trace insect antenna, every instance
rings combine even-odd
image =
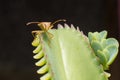
[[[57,23],[58,22],[62,22],[60,21],[66,22],[66,20],[64,19],[60,19],[52,23],[51,24],[49,28],[50,30],[53,26],[53,25]]]
[[[29,22],[25,25],[37,24],[41,22],[39,22]]]

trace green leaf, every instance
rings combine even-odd
[[[117,40],[113,38],[106,38],[107,36],[107,31],[103,31],[101,32],[97,33],[99,32],[93,32],[95,33],[90,32],[89,31],[88,36],[91,46],[93,49],[96,55],[97,56],[99,56],[97,57],[101,60],[100,61],[102,64],[104,68],[104,70],[108,69],[110,64],[112,64],[112,63],[115,59],[118,53],[118,50],[119,44]]]
[[[103,67],[101,65],[89,43],[89,41],[87,37],[81,32],[77,30],[76,31],[73,27],[71,28],[67,25],[65,25],[65,28],[52,29],[48,31],[54,36],[52,38],[48,38],[49,36],[50,35],[46,36],[46,32],[39,36],[41,36],[41,40],[42,48],[40,51],[40,52],[43,51],[44,55],[44,56],[46,60],[41,60],[36,63],[38,67],[40,62],[40,66],[44,64],[44,61],[46,61],[46,64],[44,65],[48,65],[47,69],[43,67],[39,70],[38,69],[38,73],[43,73],[47,71],[45,70],[48,70],[48,73],[45,73],[47,74],[49,73],[51,76],[51,80],[108,80],[105,74],[104,73]],[[98,45],[97,42],[93,42],[93,46],[95,46],[99,47],[99,43]],[[43,76],[43,79],[45,79],[48,77]],[[37,53],[36,55],[38,55]]]
[[[105,39],[106,39],[107,35],[107,31],[103,30],[105,31],[101,31],[99,34],[100,40]]]
[[[112,64],[116,57],[118,53],[118,46],[114,45],[112,45],[108,47],[107,48],[109,52],[110,57],[108,62],[107,65],[108,65]]]

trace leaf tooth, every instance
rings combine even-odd
[[[44,54],[45,53],[41,50],[39,53],[33,56],[34,59],[40,59]]]
[[[100,76],[105,77],[106,77],[104,72],[100,73]]]
[[[39,61],[34,64],[37,66],[43,66],[46,62],[46,60],[44,56],[43,58],[39,60]]]
[[[103,73],[99,74],[107,79],[109,79],[107,78],[111,76],[111,74],[106,72],[102,72]]]
[[[76,30],[73,24],[71,24],[71,28],[74,30]]]
[[[60,24],[58,24],[58,28],[61,29],[64,27]]]
[[[52,76],[50,75],[52,74],[48,73],[46,74],[39,79],[41,80],[50,80]]]
[[[35,37],[32,43],[32,46],[36,47],[37,46],[41,43],[40,42],[39,35],[35,35],[37,36]]]
[[[42,48],[42,45],[40,44],[35,48],[37,49],[33,50],[33,54],[34,52],[35,54],[39,52]]]
[[[89,39],[88,38],[83,32],[84,31],[80,31],[81,34],[85,41],[89,43]]]
[[[64,25],[66,29],[70,29],[70,26],[69,28],[68,24],[65,23]]]
[[[84,35],[83,31],[80,31],[81,34]]]
[[[106,77],[110,77],[112,75],[110,73],[106,72],[104,72],[104,73]]]
[[[90,44],[89,41],[88,37],[85,35],[84,36],[84,40],[89,44]]]
[[[80,32],[79,26],[78,28],[77,26],[77,31]]]
[[[49,68],[47,64],[45,65],[38,70],[37,71],[38,74],[43,74],[47,72]]]

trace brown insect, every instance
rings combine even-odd
[[[47,35],[51,38],[53,35],[47,31],[52,28],[54,24],[58,22],[63,21],[65,22],[67,20],[63,19],[59,19],[61,20],[58,20],[52,23],[53,22],[29,22],[25,25],[35,24],[39,25],[37,26],[42,30],[36,30],[32,31],[33,38],[34,36],[35,38],[34,34],[40,34],[45,32],[49,34]]]

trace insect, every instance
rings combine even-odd
[[[53,35],[47,31],[52,28],[54,24],[58,22],[63,21],[65,22],[67,20],[63,19],[58,19],[60,20],[56,20],[55,22],[29,22],[25,25],[35,24],[39,25],[37,26],[42,30],[36,30],[32,31],[33,38],[34,36],[35,38],[34,34],[40,34],[46,32],[49,36],[51,39]]]

